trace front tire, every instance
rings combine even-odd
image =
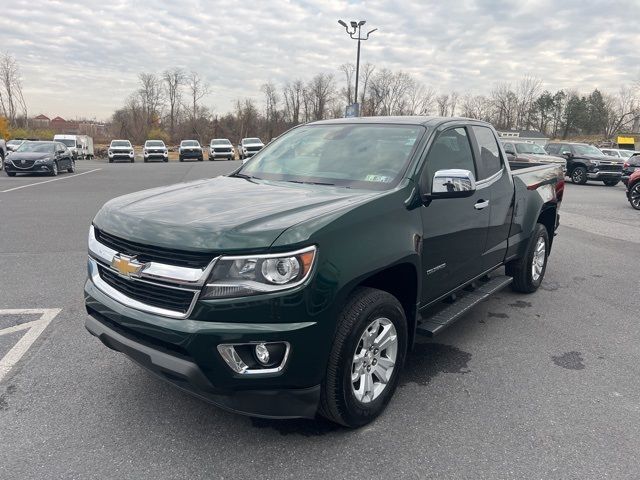
[[[16,176],[16,172],[5,171],[7,176],[11,177],[15,177]]]
[[[67,170],[68,173],[74,173],[75,171],[75,160],[74,162],[72,159],[71,164]]]
[[[522,293],[532,293],[536,291],[542,282],[546,271],[547,261],[550,250],[549,235],[545,226],[539,223],[537,223],[531,238],[527,251],[523,257],[512,261],[507,264],[505,270],[507,275],[513,277],[512,290]]]
[[[587,183],[587,171],[585,167],[581,167],[579,166],[575,168],[574,169],[571,174],[571,179],[574,184],[578,184],[583,185]]]
[[[356,290],[349,298],[345,307],[339,317],[337,329],[322,387],[319,414],[334,422],[350,427],[360,427],[370,422],[380,415],[391,399],[397,387],[400,373],[404,363],[407,347],[407,324],[403,308],[396,298],[387,292],[371,288],[362,287]]]
[[[58,166],[57,162],[53,162],[52,167],[52,171],[50,172],[50,176],[54,176],[54,177],[58,175]]]
[[[616,186],[619,182],[621,180],[617,180],[617,179],[615,180],[603,180],[604,185],[607,186],[611,187]]]

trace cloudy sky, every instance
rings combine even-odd
[[[22,69],[25,96],[32,114],[107,119],[136,87],[138,72],[159,72],[175,66],[199,72],[212,86],[205,103],[217,112],[227,112],[237,97],[253,97],[260,102],[260,85],[269,80],[279,84],[295,78],[306,79],[321,71],[333,73],[341,83],[340,64],[355,61],[356,42],[349,39],[336,20],[367,19],[367,27],[380,29],[363,46],[362,61],[396,70],[403,69],[437,90],[486,93],[496,81],[515,81],[527,73],[542,79],[547,89],[574,88],[587,92],[596,87],[612,92],[640,78],[640,34],[631,19],[640,19],[640,0],[593,1],[589,0],[464,0],[442,1],[412,0],[393,1],[279,0],[206,1],[186,0],[85,0],[81,2],[46,0],[8,0],[0,17],[0,49],[15,56]]]

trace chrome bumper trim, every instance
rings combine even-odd
[[[183,267],[154,262],[147,262],[137,277],[176,284],[178,285],[200,287],[205,283],[217,259],[215,257],[204,269]],[[89,232],[88,243],[89,255],[104,264],[110,266],[115,255],[122,252],[118,252],[103,244],[98,241],[95,236],[95,230],[92,225]]]

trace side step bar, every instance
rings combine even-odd
[[[491,277],[488,281],[480,282],[479,286],[471,291],[463,290],[459,292],[460,297],[452,303],[429,317],[423,317],[416,329],[417,333],[433,336],[445,329],[456,321],[475,306],[489,297],[512,283],[514,278],[502,275],[501,276]]]

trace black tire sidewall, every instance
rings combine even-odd
[[[631,194],[634,190],[638,190],[638,193],[640,193],[640,182],[636,182],[630,189],[629,187],[629,202],[633,209],[640,210],[640,205],[637,207],[632,203]]]
[[[585,168],[583,167],[575,167],[571,174],[571,179],[574,184],[579,184],[581,185],[586,183],[587,181],[587,172]],[[583,174],[581,174],[581,179],[580,181],[576,181],[574,177],[574,176],[577,171],[579,171]]]
[[[339,408],[342,413],[342,420],[345,425],[352,427],[356,427],[364,425],[376,418],[385,408],[391,399],[398,385],[400,373],[404,364],[407,348],[407,325],[402,307],[394,297],[387,293],[371,289],[372,295],[377,295],[376,300],[365,307],[359,314],[351,326],[349,334],[341,346],[339,354],[338,376],[340,385],[336,385],[340,390],[337,396],[340,404]],[[365,329],[375,318],[387,318],[394,324],[398,340],[398,349],[395,366],[391,379],[383,393],[371,403],[363,404],[356,399],[351,387],[351,370],[354,352]],[[347,311],[347,316],[343,317],[342,321],[349,321]]]

